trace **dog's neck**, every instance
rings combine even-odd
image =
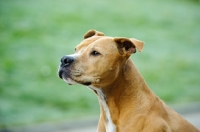
[[[126,63],[123,68],[122,72],[118,74],[119,78],[116,79],[114,83],[113,83],[109,86],[105,88],[102,88],[103,93],[104,93],[108,103],[109,103],[110,99],[113,100],[117,100],[116,104],[117,103],[121,104],[119,101],[125,102],[124,101],[123,99],[129,99],[128,103],[132,102],[138,102],[138,98],[140,101],[139,101],[140,103],[142,98],[143,99],[146,97],[141,97],[141,95],[145,95],[147,97],[146,95],[150,95],[148,94],[153,92],[148,88],[148,87],[145,81],[142,76],[137,69],[131,60],[132,59],[128,59]],[[133,103],[135,104],[137,103]],[[130,97],[127,97],[128,96]],[[133,100],[130,100],[131,99]]]
[[[123,117],[128,115],[123,115],[123,113],[129,113],[126,108],[131,107],[130,111],[133,113],[137,114],[137,111],[141,108],[146,107],[149,101],[150,100],[155,99],[156,96],[153,94],[151,94],[152,92],[148,87],[145,82],[143,78],[131,60],[129,58],[124,66],[122,71],[119,76],[120,78],[116,79],[116,81],[109,86],[105,88],[96,89],[96,92],[98,96],[102,114],[104,119],[106,123],[106,129],[115,129],[115,125],[116,125],[121,122],[117,119],[122,119]]]

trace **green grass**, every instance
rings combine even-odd
[[[168,103],[188,103],[194,101],[200,101],[200,62],[199,58],[200,54],[200,3],[196,0],[183,0],[175,1],[171,0],[165,1],[154,0],[150,1],[134,1],[130,0],[122,1],[93,1],[89,0],[77,1],[72,0],[66,1],[42,1],[38,0],[32,1],[15,0],[10,1],[0,0],[0,104],[0,127],[7,127],[19,125],[29,125],[33,123],[48,122],[66,120],[94,115],[98,115],[99,111],[99,107],[96,95],[91,91],[84,87],[76,85],[74,86],[69,86],[57,77],[57,71],[60,58],[66,54],[70,54],[74,52],[74,48],[83,38],[83,34],[90,29],[96,29],[110,36],[120,36],[133,37],[145,41],[145,47],[142,53],[133,54],[132,58],[138,68],[144,77],[151,89],[162,99]]]

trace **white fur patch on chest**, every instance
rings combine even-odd
[[[99,95],[100,102],[106,115],[106,120],[107,118],[106,123],[106,132],[116,132],[116,127],[111,118],[110,113],[108,106],[106,102],[106,98],[101,89],[96,88],[92,87],[90,87],[91,89],[96,90],[98,95]]]

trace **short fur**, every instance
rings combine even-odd
[[[199,130],[180,116],[180,115],[170,108],[153,93],[148,87],[145,81],[129,57],[138,50],[138,51],[142,51],[144,43],[143,42],[133,38],[130,39],[126,38],[116,38],[104,36],[104,34],[94,30],[89,30],[84,36],[84,40],[76,47],[76,51],[74,55],[69,55],[75,59],[70,65],[64,66],[61,64],[59,71],[59,76],[70,84],[75,83],[86,85],[96,93],[99,99],[101,111],[97,132],[105,132],[106,130],[110,132],[199,132]]]

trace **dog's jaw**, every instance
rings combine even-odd
[[[70,85],[79,84],[73,80],[69,78],[65,78],[67,79],[63,78],[64,81]]]
[[[87,86],[89,86],[93,83],[88,81],[84,82],[79,81],[72,79],[72,78],[65,75],[65,71],[64,73],[61,69],[59,72],[60,73],[58,73],[60,78],[70,85],[79,84],[81,84]]]

